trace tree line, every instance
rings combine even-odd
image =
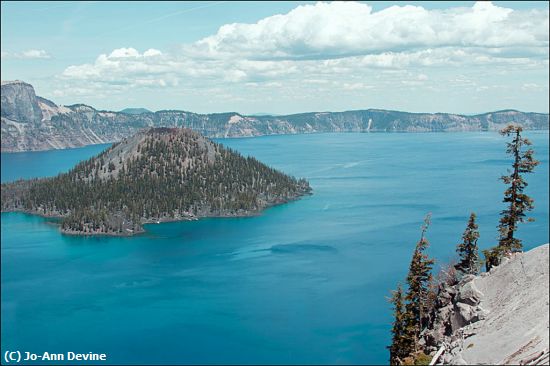
[[[510,125],[500,131],[501,135],[513,138],[507,145],[506,152],[513,157],[512,171],[500,177],[506,186],[503,201],[507,206],[501,213],[498,227],[499,237],[497,245],[483,251],[484,261],[480,260],[478,245],[479,233],[475,213],[471,213],[460,243],[456,246],[459,261],[451,267],[459,278],[466,275],[478,275],[482,262],[484,262],[486,271],[500,264],[503,258],[515,252],[521,252],[523,247],[522,240],[515,236],[519,223],[534,220],[526,217],[526,213],[534,208],[533,199],[523,192],[528,185],[523,175],[532,172],[539,163],[534,157],[534,151],[530,148],[531,142],[522,136],[522,126]],[[405,289],[400,283],[390,298],[393,307],[394,321],[391,328],[392,342],[388,347],[391,365],[417,364],[428,364],[431,358],[424,351],[420,341],[420,334],[427,326],[430,311],[434,308],[434,299],[437,295],[434,289],[432,271],[435,261],[426,254],[429,243],[425,236],[430,223],[431,214],[427,214],[422,227],[420,240],[416,244],[410,264]]]

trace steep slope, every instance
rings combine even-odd
[[[79,164],[70,171],[53,178],[16,182],[2,185],[2,211],[22,211],[45,216],[63,217],[62,228],[65,233],[91,234],[129,235],[143,231],[141,224],[151,222],[193,219],[199,217],[222,216],[250,216],[269,206],[287,202],[309,193],[311,189],[305,180],[297,180],[266,166],[252,157],[245,158],[233,151],[225,148],[188,129],[168,128],[153,128],[141,132],[112,146],[97,156]]]
[[[81,146],[91,144],[119,141],[146,127],[186,127],[195,130],[208,137],[231,137],[328,132],[384,132],[473,131],[498,130],[510,122],[521,124],[526,129],[549,129],[549,114],[527,113],[512,110],[500,111],[472,116],[440,113],[411,113],[373,109],[341,112],[317,112],[278,116],[246,116],[236,113],[199,114],[185,111],[170,110],[151,112],[140,110],[138,114],[122,112],[99,111],[87,105],[79,104],[68,106],[58,106],[52,102],[34,95],[34,89],[28,84],[16,81],[2,83],[1,150],[7,151],[45,150]]]
[[[445,291],[447,303],[440,307],[435,325],[425,335],[425,339],[428,343],[438,347],[442,346],[446,349],[438,361],[448,364],[549,364],[549,245],[545,244],[524,253],[517,253],[489,272],[476,277],[466,277],[456,288]]]

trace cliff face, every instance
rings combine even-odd
[[[139,114],[105,111],[99,111],[89,106],[79,104],[68,106],[59,106],[48,100],[36,96],[31,85],[18,81],[2,83],[1,151],[15,151],[40,150],[56,149],[119,141],[146,127],[188,127],[210,138],[329,132],[387,132],[474,131],[498,130],[508,123],[513,122],[520,124],[527,129],[549,129],[549,114],[527,113],[512,110],[495,112],[472,116],[439,113],[435,114],[423,113],[411,113],[373,109],[341,112],[317,112],[280,116],[246,116],[234,113],[200,114],[175,110],[152,112],[141,110]]]
[[[517,253],[489,272],[478,276],[466,276],[457,286],[443,286],[438,297],[438,307],[433,324],[424,332],[422,341],[432,352],[443,347],[444,351],[437,361],[446,364],[529,364],[536,365],[549,363],[549,245],[547,244],[523,253]]]
[[[27,124],[40,124],[42,117],[42,113],[38,104],[38,100],[35,94],[34,88],[29,84],[19,81],[2,81],[1,86],[1,115],[2,119],[6,118],[12,121]]]

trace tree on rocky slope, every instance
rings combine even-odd
[[[514,159],[513,168],[509,175],[502,175],[501,180],[509,187],[505,190],[503,202],[509,206],[501,212],[501,218],[498,227],[500,235],[498,246],[485,251],[487,271],[493,266],[499,264],[502,256],[507,253],[522,251],[522,241],[514,236],[518,223],[523,223],[525,220],[526,212],[534,209],[533,199],[523,192],[528,185],[521,174],[531,173],[539,163],[533,156],[535,151],[527,147],[533,144],[528,139],[521,136],[522,127],[513,125],[510,125],[499,132],[504,136],[513,136],[512,142],[507,143],[507,153],[512,155]],[[534,219],[528,219],[529,222]]]
[[[520,239],[513,237],[518,225],[516,224],[524,222],[525,212],[534,209],[533,199],[523,193],[524,189],[528,185],[521,175],[523,173],[531,173],[539,163],[533,156],[534,151],[529,148],[523,152],[522,147],[533,145],[528,139],[521,137],[522,127],[518,126],[510,125],[501,131],[502,136],[513,136],[513,141],[507,144],[507,152],[514,157],[513,170],[510,175],[505,175],[501,177],[502,182],[510,186],[506,189],[503,202],[508,203],[509,207],[501,212],[502,216],[500,222],[499,229],[500,233],[499,246],[506,250],[513,251],[522,251],[522,243]]]
[[[422,227],[421,239],[417,242],[410,265],[407,280],[408,289],[405,298],[406,302],[405,309],[405,350],[410,354],[419,350],[419,336],[422,330],[423,324],[428,315],[427,302],[429,294],[429,285],[432,279],[431,270],[435,260],[429,258],[425,251],[429,244],[428,240],[424,237],[430,223],[431,214],[427,214]]]
[[[390,365],[396,365],[402,363],[402,360],[409,355],[409,351],[407,351],[407,345],[405,329],[406,326],[405,321],[404,296],[400,283],[397,288],[393,293],[390,301],[393,305],[394,320],[391,332],[392,334],[392,344],[387,347],[390,352]]]
[[[479,258],[477,242],[479,238],[478,226],[475,221],[476,217],[476,213],[471,213],[467,226],[462,236],[462,242],[458,244],[456,250],[459,256],[459,261],[455,266],[456,270],[463,274],[472,274],[477,275],[479,270],[478,263]]]

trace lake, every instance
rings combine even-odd
[[[507,139],[493,132],[466,133],[355,133],[279,136],[217,140],[222,143],[285,172],[309,180],[315,194],[292,203],[268,209],[259,217],[218,219],[146,225],[146,234],[128,238],[106,237],[74,237],[61,235],[55,225],[42,218],[18,213],[1,214],[2,312],[2,354],[7,350],[39,352],[86,352],[107,353],[109,363],[250,363],[360,363],[387,363],[392,316],[387,298],[398,281],[404,281],[425,213],[432,212],[432,223],[428,231],[429,253],[442,264],[452,259],[471,210],[478,213],[481,249],[496,244],[498,218],[505,185],[497,179],[512,165],[504,150]],[[526,178],[529,183],[526,193],[535,198],[534,223],[521,225],[518,235],[527,249],[549,242],[549,135],[546,131],[525,133],[532,140],[540,165]],[[106,146],[93,146],[58,151],[2,154],[2,180],[54,175],[101,151]]]

